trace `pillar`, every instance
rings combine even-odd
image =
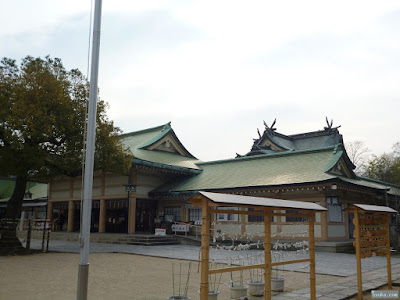
[[[271,257],[271,216],[273,211],[269,209],[265,209],[264,212],[264,265],[265,263],[264,272],[264,291],[265,299],[271,300],[271,276],[272,272]]]
[[[208,202],[207,198],[202,198],[202,224],[201,247],[201,273],[200,296],[200,300],[208,300],[209,281],[208,283],[209,261],[209,256],[210,234],[210,216]]]
[[[310,267],[309,265],[310,273],[310,295],[312,300],[316,300],[316,281],[315,260],[315,249],[314,234],[314,230],[315,216],[314,212],[310,212],[308,215],[309,237],[309,249]]]
[[[52,221],[53,217],[53,202],[48,202],[47,205],[47,217],[46,217],[47,219]]]
[[[99,233],[102,233],[106,232],[106,200],[104,199],[100,199],[99,219]]]
[[[68,224],[67,231],[69,232],[73,232],[74,228],[74,203],[71,199],[69,202],[68,200]]]
[[[136,191],[134,192],[128,192],[128,234],[132,234],[136,232]],[[137,175],[138,177],[137,171],[133,166],[130,171],[129,180],[128,178],[128,183],[131,184],[137,185]]]
[[[239,219],[240,217],[241,229],[241,235],[243,236],[245,234],[246,230],[246,218],[248,218],[248,215],[241,214],[243,215],[238,215]],[[245,211],[248,209],[246,208],[242,207],[238,209],[241,211]]]
[[[354,239],[355,237],[355,242],[357,267],[357,271],[358,291],[358,300],[362,300],[363,299],[362,280],[362,266],[361,262],[360,243],[360,234],[359,217],[359,213],[358,209],[354,209],[354,216],[355,234]]]
[[[136,217],[136,199],[135,195],[132,194],[134,193],[130,193],[129,197],[128,216],[128,233],[131,234],[135,233]]]
[[[320,213],[320,217],[321,235],[321,240],[328,240],[329,236],[328,235],[328,212],[326,211],[324,211]],[[326,199],[322,199],[324,200],[321,200],[320,205],[326,208],[327,208],[327,206]]]

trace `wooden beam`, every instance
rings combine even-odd
[[[251,215],[264,216],[264,212],[262,211],[243,211],[235,210],[215,209],[210,209],[210,213],[223,213],[230,214],[247,215]],[[307,214],[293,213],[276,213],[272,212],[271,215],[274,216],[284,216],[301,217],[305,217],[309,216]],[[253,207],[256,208],[260,208],[258,207]]]
[[[356,248],[356,252],[357,270],[358,290],[358,300],[362,300],[363,299],[362,286],[362,276],[361,263],[360,242],[360,237],[359,216],[359,210],[355,208],[354,213],[354,220],[355,230]]]
[[[247,215],[254,215],[263,216],[264,214],[264,212],[263,211],[259,212],[260,211],[244,211],[234,210],[216,209],[209,209],[210,213],[225,214],[230,214]]]
[[[265,264],[257,264],[255,265],[241,266],[237,266],[222,268],[215,269],[209,270],[209,274],[214,274],[231,272],[245,270],[260,268],[265,268]]]
[[[316,298],[316,282],[315,261],[315,257],[314,236],[314,221],[315,215],[311,211],[308,215],[309,235],[309,247],[310,275],[310,290],[311,300],[315,300]]]
[[[389,223],[389,219],[387,215],[385,222],[386,234],[386,248],[387,264],[388,288],[391,289],[392,289],[391,267],[390,246],[390,240]]]
[[[215,269],[209,270],[209,274],[214,274],[232,272],[236,271],[252,269],[261,268],[265,268],[266,264],[257,264],[255,265],[237,266],[222,268]],[[293,260],[288,261],[274,262],[271,263],[271,267],[298,263],[309,262],[311,262],[309,258],[305,259]]]
[[[271,263],[271,266],[280,266],[282,265],[293,264],[306,262],[310,262],[310,259],[309,258],[303,259],[287,261],[275,262]]]
[[[201,247],[201,274],[200,297],[201,300],[208,300],[208,291],[209,287],[208,286],[209,264],[209,256],[210,234],[210,216],[208,202],[209,202],[206,198],[202,198],[202,224]]]
[[[264,278],[264,295],[265,299],[270,300],[271,298],[271,276],[272,272],[271,259],[271,210],[269,209],[265,209],[264,214],[264,261],[265,265]]]

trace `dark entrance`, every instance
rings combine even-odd
[[[68,202],[55,202],[57,203],[53,203],[53,215],[54,225],[53,230],[56,231],[67,231],[68,213]]]
[[[74,202],[74,212],[73,227],[73,231],[75,232],[79,232],[80,230],[81,211],[81,207],[80,202]]]
[[[154,233],[155,226],[155,222],[157,202],[156,200],[141,199],[137,199],[136,208],[136,232],[143,232]]]
[[[92,201],[92,205],[91,220],[91,226],[90,231],[93,232],[98,232],[99,228],[99,224],[100,208],[100,201],[98,200],[94,200],[96,201]]]
[[[349,238],[352,239],[354,238],[354,234],[355,226],[353,222],[354,218],[354,213],[352,213],[348,212],[348,226],[349,234]]]
[[[106,232],[115,233],[127,233],[128,225],[128,202],[126,198],[122,200],[107,200],[106,205],[107,208],[106,213]]]

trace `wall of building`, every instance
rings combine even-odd
[[[128,180],[128,176],[120,175],[109,173],[94,173],[92,194],[93,199],[115,199],[126,198],[127,194],[125,191],[125,186]],[[76,201],[81,199],[82,187],[82,176],[72,178],[55,179],[51,180],[49,188],[49,202],[67,201],[71,200]]]

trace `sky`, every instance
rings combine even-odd
[[[263,120],[270,126],[276,117],[276,131],[287,135],[320,130],[326,126],[326,116],[340,130],[345,142],[361,141],[376,155],[392,151],[392,145],[400,140],[399,120],[400,104],[400,1],[328,1],[322,0],[312,1],[284,0],[280,1],[192,0],[161,1],[103,0],[99,76],[100,97],[109,103],[108,116],[126,133],[160,125],[170,122],[179,139],[193,155],[204,161],[224,159],[247,153],[258,136],[257,129],[264,130]],[[0,0],[0,57],[8,57],[19,61],[27,55],[43,58],[47,55],[61,58],[66,69],[78,68],[87,75],[91,6],[91,0]]]

